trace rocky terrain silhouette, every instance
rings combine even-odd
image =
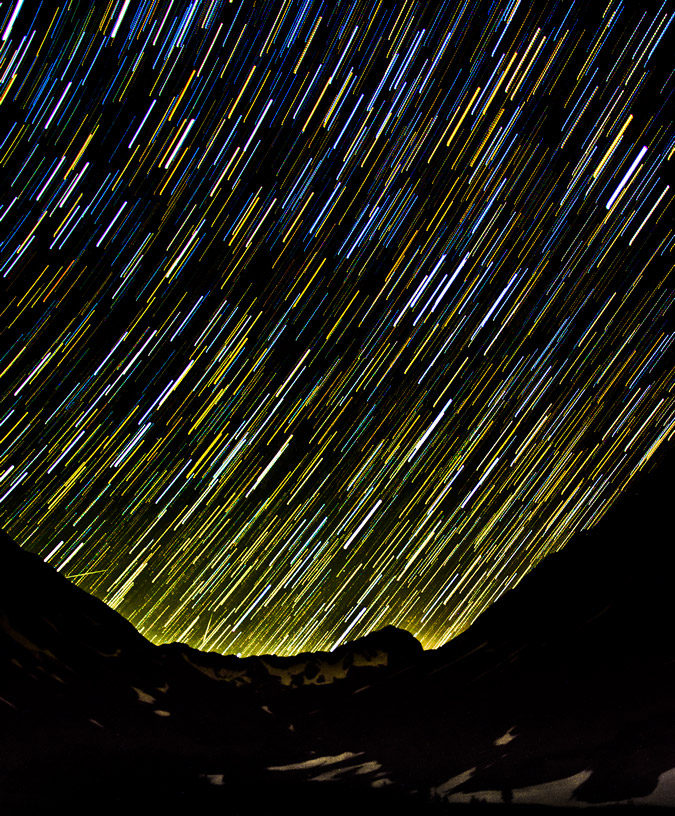
[[[284,657],[265,655],[244,658],[198,651],[183,644],[153,645],[121,616],[68,581],[53,568],[0,532],[0,801],[8,812],[40,812],[63,803],[73,812],[127,808],[206,806],[230,813],[267,813],[293,806],[307,812],[437,812],[466,807],[474,814],[479,803],[536,806],[675,805],[675,619],[669,557],[674,541],[671,507],[675,460],[672,450],[661,454],[659,465],[637,476],[599,522],[535,568],[460,635],[438,649],[425,651],[411,634],[390,626],[327,652]]]

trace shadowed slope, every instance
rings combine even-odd
[[[373,676],[410,663],[423,649],[409,633],[389,628],[342,646],[331,653],[304,654],[289,659],[272,655],[249,658],[202,653],[181,644],[153,645],[119,614],[75,586],[40,558],[23,550],[0,530],[0,802],[23,808],[29,803],[39,807],[70,801],[73,788],[83,800],[88,796],[123,805],[129,796],[145,798],[155,806],[179,797],[192,804],[218,797],[220,803],[246,800],[251,788],[263,796],[265,767],[307,753],[293,731],[293,720],[332,695],[332,686],[353,690]]]
[[[335,711],[316,714],[312,737],[331,745],[334,753],[346,747],[377,759],[392,777],[461,801],[481,792],[482,798],[510,799],[510,790],[543,786],[533,800],[566,803],[573,792],[575,802],[612,802],[648,796],[657,788],[660,776],[675,767],[675,645],[675,610],[668,556],[675,543],[672,520],[672,486],[675,482],[675,461],[671,452],[654,471],[639,476],[594,528],[578,533],[563,551],[548,557],[514,589],[506,593],[465,632],[434,652],[427,652],[417,664],[367,690]],[[559,781],[575,778],[568,791]]]

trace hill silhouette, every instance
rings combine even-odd
[[[562,806],[621,803],[675,805],[675,643],[671,637],[675,620],[668,558],[673,545],[672,505],[675,459],[671,448],[650,472],[639,474],[596,526],[575,535],[565,549],[545,559],[463,633],[437,650],[424,651],[410,633],[389,627],[325,653],[241,658],[197,651],[182,644],[152,645],[126,620],[0,532],[0,803],[29,812],[67,803],[70,808],[94,802],[111,806],[211,806],[235,813],[262,813],[285,806],[326,812],[425,812],[477,801]]]

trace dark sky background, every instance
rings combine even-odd
[[[432,648],[461,630],[536,563],[597,519],[661,442],[675,433],[673,293],[673,5],[669,2],[344,2],[317,0],[112,0],[108,3],[5,0],[0,5],[0,311],[0,522],[15,539],[119,611],[156,642],[180,639],[200,648],[245,653],[328,648],[389,623],[406,628]]]

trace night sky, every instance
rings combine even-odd
[[[675,428],[673,166],[675,148],[672,3],[376,0],[112,0],[105,2],[6,0],[0,4],[0,326],[0,524],[19,542],[116,609],[154,641],[182,640],[201,649],[247,653],[328,648],[390,623],[410,630],[428,649],[446,641],[577,530],[593,523]]]

